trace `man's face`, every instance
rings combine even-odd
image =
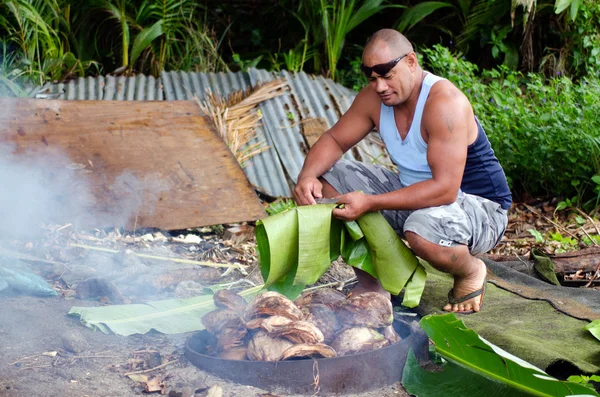
[[[406,60],[410,54],[396,54],[386,46],[379,46],[363,55],[363,72],[367,73],[371,72],[370,76],[367,76],[371,85],[379,96],[382,102],[387,106],[396,106],[406,101],[410,93],[410,89],[412,78],[412,68],[408,66]]]

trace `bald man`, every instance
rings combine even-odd
[[[443,310],[466,314],[479,311],[482,305],[486,279],[486,266],[476,255],[487,252],[498,244],[504,233],[512,200],[504,173],[466,96],[450,82],[423,70],[409,41],[396,30],[384,29],[375,33],[368,41],[363,54],[361,69],[370,83],[359,92],[350,108],[331,129],[324,133],[308,154],[294,191],[294,198],[299,205],[315,204],[318,197],[337,198],[345,207],[333,211],[334,216],[350,222],[367,212],[380,211],[400,236],[406,239],[415,253],[437,269],[454,275],[454,284]],[[392,159],[398,168],[398,173],[370,164],[340,160],[342,155],[370,133],[374,127],[378,130]],[[364,272],[355,269],[358,279],[357,292],[376,291],[389,296],[383,289],[380,282]]]

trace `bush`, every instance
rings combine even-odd
[[[477,66],[454,55],[446,48],[439,46],[424,50],[427,68],[451,81],[469,97],[476,115],[483,126],[504,169],[512,189],[517,198],[523,198],[524,194],[535,196],[557,196],[570,197],[574,195],[592,197],[592,177],[599,171],[600,137],[600,79],[590,76],[577,82],[559,75],[546,82],[541,74],[522,74],[502,67],[479,72]]]

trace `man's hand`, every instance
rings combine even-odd
[[[321,182],[317,178],[313,177],[303,177],[298,180],[295,188],[293,193],[294,199],[298,205],[309,205],[316,204],[315,198],[322,198],[322,190],[323,186]]]
[[[344,208],[337,208],[333,210],[333,215],[336,217],[345,221],[352,221],[358,218],[365,213],[371,211],[371,205],[369,199],[369,197],[361,192],[354,192],[336,197],[339,204],[344,204]]]

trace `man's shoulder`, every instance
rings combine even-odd
[[[466,95],[451,82],[445,79],[441,79],[432,85],[425,105],[425,111],[430,110],[437,111],[441,110],[452,111],[463,109],[470,109],[471,105]]]
[[[371,116],[373,115],[373,112],[378,112],[381,107],[381,101],[378,95],[370,85],[367,85],[359,91],[353,102],[352,107],[357,111],[366,115]]]

